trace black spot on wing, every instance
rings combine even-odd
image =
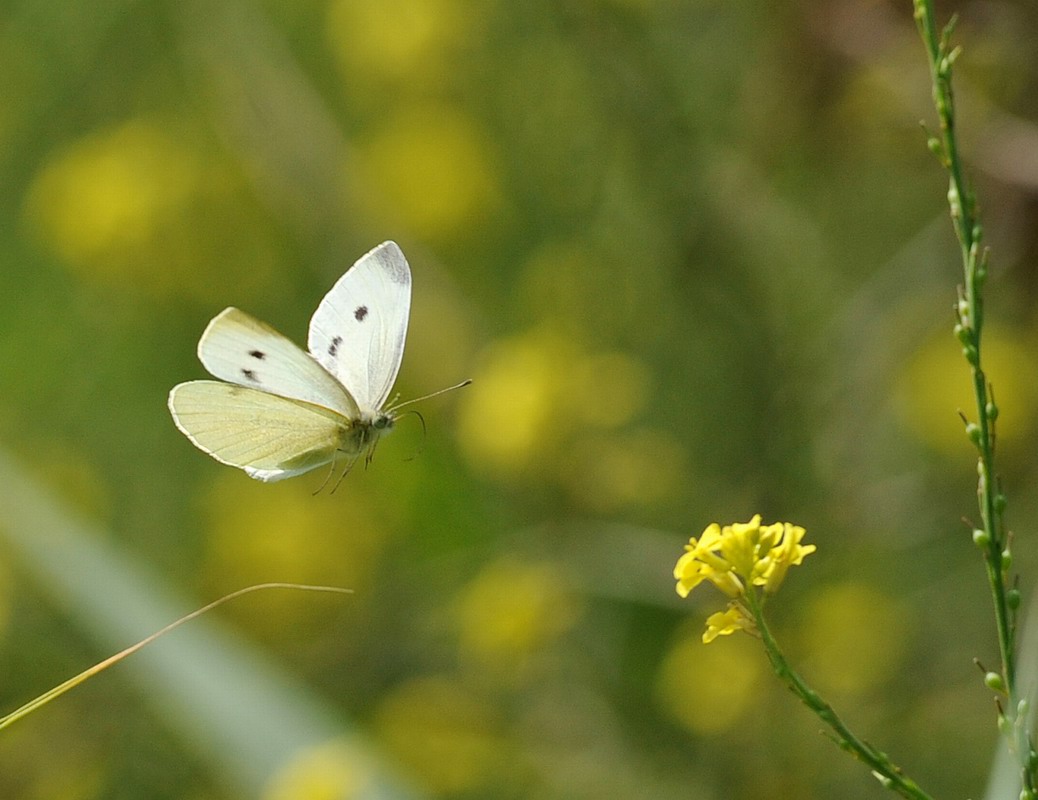
[[[258,360],[264,360],[267,354],[262,351],[258,350],[252,350],[248,352],[250,356]]]
[[[241,371],[243,375],[246,379],[255,383],[259,383],[260,382],[254,370],[250,369],[242,369]]]
[[[354,313],[354,317],[358,322],[362,322],[367,316],[369,312],[367,307],[363,305],[356,307]]]
[[[330,356],[335,357],[337,354],[338,348],[342,341],[343,340],[341,336],[335,336],[332,340],[329,346],[327,351]]]

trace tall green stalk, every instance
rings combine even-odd
[[[996,422],[998,410],[982,364],[983,290],[988,271],[988,250],[981,246],[983,233],[974,196],[967,183],[956,137],[952,69],[961,49],[950,44],[955,18],[938,34],[932,0],[913,0],[915,19],[928,55],[933,89],[933,98],[940,124],[940,133],[929,138],[929,146],[949,174],[948,200],[952,222],[960,246],[963,268],[963,281],[957,296],[955,333],[971,370],[976,406],[976,422],[966,422],[966,433],[978,450],[978,497],[980,524],[973,532],[974,541],[984,554],[987,576],[992,595],[1001,661],[1000,674],[988,674],[986,684],[1000,693],[999,724],[1019,762],[1022,791],[1020,797],[1032,800],[1036,797],[1036,768],[1038,758],[1026,725],[1026,701],[1017,688],[1015,656],[1016,611],[1020,602],[1019,592],[1008,585],[1011,566],[1011,540],[1005,525],[1006,498],[999,489],[995,468]]]

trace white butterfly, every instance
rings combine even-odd
[[[337,282],[320,303],[309,324],[308,353],[269,326],[236,308],[227,308],[211,321],[199,341],[198,356],[208,372],[226,382],[204,380],[182,383],[171,389],[168,404],[176,426],[199,448],[221,462],[244,470],[249,476],[264,481],[281,480],[332,462],[341,453],[348,469],[362,454],[369,460],[380,436],[393,426],[399,406],[385,407],[402,359],[410,306],[411,274],[405,257],[395,242],[386,241],[359,259]]]

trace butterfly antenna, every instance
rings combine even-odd
[[[466,379],[458,384],[438,390],[429,394],[400,403],[387,409],[387,412],[392,412],[409,405],[435,397],[440,395],[466,386],[472,383],[472,379]]]

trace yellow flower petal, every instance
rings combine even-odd
[[[751,630],[755,628],[753,620],[747,617],[742,607],[735,603],[730,603],[725,611],[712,614],[707,620],[707,628],[702,637],[703,643],[710,643],[719,636],[729,635],[739,630]]]

